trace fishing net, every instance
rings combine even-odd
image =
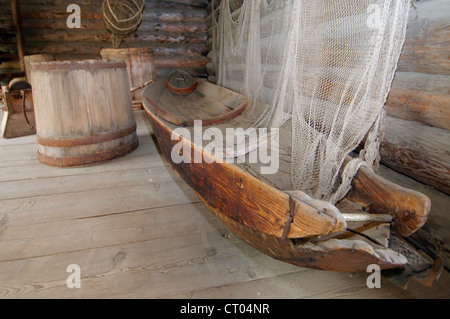
[[[384,111],[383,107],[393,78],[405,36],[410,0],[253,0],[243,1],[242,7],[234,12],[230,10],[230,0],[222,0],[219,8],[213,16],[213,60],[218,84],[242,93],[256,102],[252,114],[255,127],[279,127],[289,121],[292,123],[291,176],[292,189],[302,190],[315,198],[327,200],[334,203],[343,197],[349,188],[351,180],[361,165],[373,166],[379,159],[378,151],[383,125]],[[345,157],[360,144],[364,138],[366,147],[359,157],[343,167]]]
[[[103,19],[106,27],[112,34],[112,42],[114,48],[119,48],[121,43],[124,38],[134,33],[137,29],[142,21],[143,12],[145,4],[145,0],[104,0],[102,4]]]

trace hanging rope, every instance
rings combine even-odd
[[[106,27],[112,34],[113,48],[119,48],[121,43],[124,38],[134,33],[138,28],[141,23],[145,4],[145,0],[104,0],[102,4],[103,19]]]

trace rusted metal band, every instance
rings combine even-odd
[[[79,138],[59,139],[45,138],[37,136],[37,143],[43,146],[54,147],[69,147],[87,145],[95,144],[109,141],[124,137],[134,132],[137,127],[135,123],[134,125],[128,128],[118,131],[108,133],[89,136],[87,137]]]
[[[123,61],[111,60],[105,60],[94,63],[87,63],[84,61],[76,61],[54,62],[37,62],[31,64],[31,71],[60,71],[83,70],[110,69],[117,68],[127,68],[127,64]]]
[[[286,222],[284,227],[283,232],[280,239],[284,242],[287,238],[291,225],[293,222],[295,211],[295,201],[291,194],[289,194],[289,209],[288,213],[289,215]]]
[[[122,156],[132,151],[138,147],[139,143],[137,136],[130,143],[122,145],[112,150],[106,151],[104,152],[75,157],[71,157],[61,158],[50,156],[43,154],[38,151],[38,158],[41,163],[51,166],[65,167],[90,165],[99,163],[104,162],[111,159]]]

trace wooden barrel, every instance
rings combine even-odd
[[[137,87],[149,81],[156,79],[156,74],[153,57],[152,50],[151,48],[122,48],[118,49],[101,49],[101,55],[103,59],[111,60],[124,60],[126,63],[130,81],[130,87],[133,88]],[[141,97],[142,91],[137,91],[132,94],[133,103],[137,105],[142,105]]]
[[[136,132],[136,125],[130,93],[130,89],[126,65],[124,61],[87,60],[85,61],[68,61],[40,62],[31,64],[33,94],[37,132],[37,140],[39,145],[38,158],[44,164],[63,167],[87,165],[102,162],[125,154],[135,149],[138,145],[138,138]]]
[[[44,62],[51,61],[55,60],[55,59],[54,55],[50,54],[37,54],[33,55],[30,55],[24,56],[24,62],[25,66],[26,78],[27,82],[31,84],[31,63],[36,62]]]

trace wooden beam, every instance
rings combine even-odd
[[[386,133],[380,149],[381,161],[385,165],[394,169],[421,182],[445,193],[450,195],[450,131],[406,120],[396,118],[388,116],[386,120]]]
[[[25,66],[23,58],[24,57],[23,38],[23,31],[20,11],[20,7],[16,0],[11,0],[11,6],[14,24],[16,29],[17,43],[17,50],[19,57],[20,68],[23,72],[25,70]]]
[[[443,74],[450,75],[450,62],[449,58],[450,50],[450,43],[449,39],[450,29],[449,21],[450,11],[450,7],[446,1],[435,0],[416,2],[417,9],[411,9],[409,22],[404,45],[398,66],[398,71],[411,72],[418,72],[436,74]]]
[[[180,4],[198,7],[205,8],[206,8],[209,3],[209,1],[207,0],[163,0],[163,1],[171,3]]]
[[[446,75],[428,74],[412,72],[397,72],[394,79],[386,104],[387,115],[424,124],[448,130],[450,130],[450,76]]]

